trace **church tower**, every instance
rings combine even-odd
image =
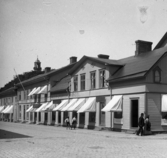
[[[38,58],[37,56],[37,59],[34,63],[34,71],[41,71],[41,63]]]

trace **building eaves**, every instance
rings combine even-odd
[[[164,43],[167,38],[167,31],[164,35],[155,47],[154,50],[157,49],[159,49],[163,43]]]
[[[55,69],[49,72],[39,75],[36,76],[22,82],[23,85],[27,85],[32,83],[36,83],[40,81],[44,81],[49,79],[47,78],[51,78],[50,77],[59,73],[69,68],[69,69],[73,67],[75,64],[76,63],[74,63],[60,68],[59,69]],[[22,84],[20,83],[19,83],[15,86],[19,86]]]
[[[146,73],[151,69],[154,64],[158,62],[158,61],[167,51],[167,47],[162,47],[164,48],[156,49],[156,50],[145,53],[143,53],[137,56],[132,56],[127,58],[121,59],[120,58],[119,62],[126,65],[121,68],[121,69],[108,79],[108,80],[112,80],[125,77],[128,76],[142,72],[145,72],[146,70]]]
[[[112,65],[117,66],[122,66],[125,64],[120,63],[116,60],[106,59],[99,58],[86,56],[83,56],[74,67],[70,70],[68,74],[70,75],[74,73],[74,71],[78,69],[80,65],[86,61],[87,60],[91,60],[91,61],[99,63],[110,66]]]
[[[53,87],[51,88],[50,92],[53,93],[61,91],[66,91],[67,87],[68,88],[71,77],[69,76],[67,76],[65,77]]]

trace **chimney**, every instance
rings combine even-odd
[[[74,64],[73,63],[77,62],[77,57],[73,56],[71,57],[70,58],[70,64]]]
[[[139,55],[139,54],[148,52],[152,50],[152,42],[146,41],[137,40],[136,42],[135,40],[136,46],[136,48],[135,55]]]
[[[100,55],[99,53],[98,58],[106,59],[109,59],[109,55],[101,54]]]
[[[45,67],[45,71],[44,69],[45,73],[46,73],[50,72],[51,68],[52,67]]]

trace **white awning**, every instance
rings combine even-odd
[[[46,94],[47,92],[47,85],[46,85],[37,93],[40,94]]]
[[[77,112],[77,113],[88,112],[95,112],[96,101],[96,97],[92,97],[90,98],[86,101],[86,102]]]
[[[13,105],[12,105],[3,113],[7,114],[5,113],[11,113],[9,114],[13,113]]]
[[[58,106],[53,109],[53,111],[58,111],[65,107],[68,103],[68,100],[63,100]]]
[[[33,109],[33,106],[30,106],[26,111],[27,112],[31,112],[29,111]]]
[[[47,102],[45,103],[44,103],[38,108],[37,109],[35,112],[41,112],[42,109],[48,105],[48,102]]]
[[[33,90],[27,95],[29,96],[33,95],[32,94],[36,89],[37,88],[33,88]]]
[[[162,107],[161,111],[163,112],[167,112],[167,95],[162,95]]]
[[[4,106],[0,106],[0,113],[4,110]]]
[[[37,108],[32,108],[28,111],[31,112],[36,112]]]
[[[86,99],[85,98],[82,98],[78,99],[78,100],[73,106],[69,107],[67,111],[78,111],[85,103]]]
[[[55,103],[54,105],[52,100],[51,102],[46,105],[48,106],[46,106],[42,109],[40,110],[42,111],[46,111],[51,110],[55,107]]]
[[[113,96],[113,97],[109,102],[101,111],[106,112],[111,112],[109,111],[117,112],[121,112],[122,110],[122,95],[116,95],[118,96]]]
[[[40,90],[40,87],[39,87],[35,89],[34,92],[33,91],[31,95],[37,94]]]
[[[65,107],[60,110],[62,111],[68,111],[69,108],[74,105],[77,101],[77,99],[74,99],[70,100],[70,101]]]
[[[10,106],[11,105],[9,105],[1,112],[4,113],[5,113],[6,109],[7,111]]]

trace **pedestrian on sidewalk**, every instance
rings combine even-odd
[[[71,131],[73,127],[75,130],[76,126],[76,119],[75,115],[72,119],[72,124],[71,129]]]
[[[151,129],[151,123],[149,119],[149,115],[147,115],[147,117],[145,119],[144,131],[144,135],[148,135],[152,134]]]
[[[141,132],[141,137],[143,135],[143,131],[144,123],[144,117],[143,119],[144,115],[142,112],[140,118],[139,116],[139,120],[138,124],[139,128],[136,134],[139,135]]]
[[[65,120],[66,125],[66,129],[68,129],[69,128],[70,130],[70,123],[69,118],[68,116]]]

